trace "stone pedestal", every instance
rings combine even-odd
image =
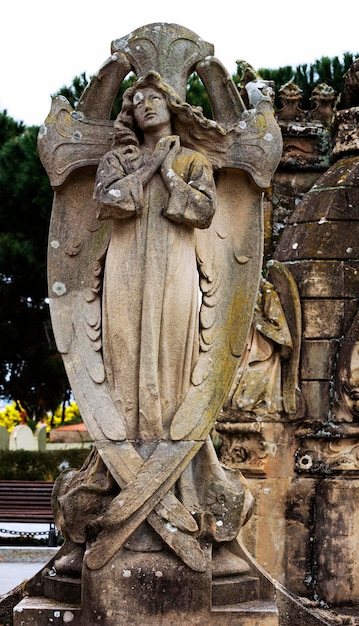
[[[237,543],[233,542],[223,570],[216,570],[215,577],[208,549],[208,569],[202,573],[194,572],[175,555],[167,551],[144,553],[123,549],[101,569],[91,570],[87,567],[85,558],[81,582],[82,594],[78,588],[78,582],[72,581],[60,576],[46,577],[43,586],[43,596],[25,597],[14,609],[14,626],[47,626],[52,623],[67,624],[74,626],[119,626],[123,624],[131,626],[176,626],[183,623],[193,626],[278,626],[278,610],[275,603],[275,590],[274,583]]]
[[[184,619],[187,623],[200,624],[203,617],[210,610],[211,584],[211,573],[210,565],[205,573],[194,572],[174,555],[164,552],[142,553],[124,549],[119,553],[101,569],[92,571],[86,565],[86,558],[83,573],[82,586],[83,590],[82,603],[82,618],[81,625],[96,624],[103,626],[116,626],[123,623],[142,626],[153,626],[163,624],[176,626]]]
[[[80,607],[76,605],[57,602],[51,599],[40,597],[24,597],[22,601],[15,607],[13,615],[13,626],[48,626],[51,624],[69,624],[72,626],[80,626]]]

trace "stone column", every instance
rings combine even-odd
[[[319,598],[324,600],[331,605],[356,604],[359,600],[359,573],[357,565],[357,556],[359,552],[359,480],[346,478],[324,478],[317,483],[316,493],[314,543],[314,562],[317,566],[315,588]]]

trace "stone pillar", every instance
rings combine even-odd
[[[323,479],[317,482],[315,511],[314,550],[314,562],[317,566],[315,589],[320,599],[324,600],[330,605],[356,604],[359,600],[359,573],[357,565],[357,556],[359,552],[359,480],[346,478]]]
[[[315,479],[306,476],[304,477],[299,476],[293,480],[287,492],[286,511],[285,556],[285,579],[287,588],[292,592],[300,596],[312,595],[313,582],[312,563],[313,541],[313,526],[315,491]]]

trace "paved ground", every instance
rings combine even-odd
[[[0,562],[0,595],[4,595],[13,589],[23,581],[29,579],[41,569],[45,563],[8,563]]]
[[[56,551],[56,549],[44,547],[38,548],[26,548],[4,547],[0,547],[0,595],[3,595],[10,591],[22,582],[30,578],[42,569]],[[4,529],[9,530],[8,537],[19,531],[39,533],[48,531],[48,524],[26,524],[6,524],[0,522],[0,529]],[[6,533],[1,532],[1,537],[7,537]]]

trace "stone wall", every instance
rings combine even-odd
[[[267,297],[268,284],[260,295],[259,314],[255,315],[253,332],[232,399],[224,409],[216,427],[222,442],[220,454],[224,462],[244,473],[256,498],[254,514],[242,532],[245,544],[266,570],[293,593],[332,605],[346,605],[359,602],[359,578],[357,559],[359,535],[359,508],[358,455],[359,445],[358,376],[359,212],[359,103],[357,89],[347,87],[357,84],[359,65],[358,60],[348,72],[344,91],[340,98],[325,84],[313,90],[311,111],[301,110],[301,91],[293,84],[284,85],[279,93],[282,106],[277,115],[283,138],[283,157],[265,198],[265,269],[266,278],[279,298],[292,340],[292,347],[277,334],[286,327]],[[290,376],[296,378],[294,404],[290,400]],[[268,389],[254,395],[253,390],[266,385]]]

